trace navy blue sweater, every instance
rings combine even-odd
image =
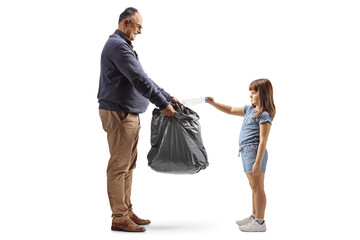
[[[101,66],[100,81],[98,95],[99,108],[102,109],[114,111],[122,111],[136,114],[145,112],[149,104],[149,100],[162,110],[169,104],[173,97],[168,94],[165,90],[161,88],[147,76],[140,63],[137,54],[133,49],[131,43],[121,31],[117,30],[110,36],[103,49],[101,56]]]

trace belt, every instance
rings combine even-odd
[[[256,145],[260,144],[257,142],[253,142],[255,143],[247,143],[240,146],[239,147],[238,157],[240,157],[240,151],[246,146],[252,145]]]

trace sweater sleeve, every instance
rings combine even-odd
[[[154,104],[161,110],[165,108],[169,104],[166,98],[162,93],[162,89],[157,86],[147,75],[143,70],[142,66],[137,59],[134,53],[127,44],[118,44],[115,48],[113,55],[114,63],[117,68],[129,81],[139,93],[143,96],[148,99]]]
[[[154,82],[153,83],[162,94],[166,99],[169,103],[174,97],[172,96],[163,89],[160,87]],[[150,80],[152,81],[151,78]]]

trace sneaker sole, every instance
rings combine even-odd
[[[265,230],[257,231],[248,231],[240,229],[242,232],[266,232],[266,228]]]

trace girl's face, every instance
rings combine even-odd
[[[260,104],[260,100],[259,91],[256,92],[255,90],[251,90],[250,93],[251,93],[250,97],[251,101],[251,104],[257,106],[257,108]]]

